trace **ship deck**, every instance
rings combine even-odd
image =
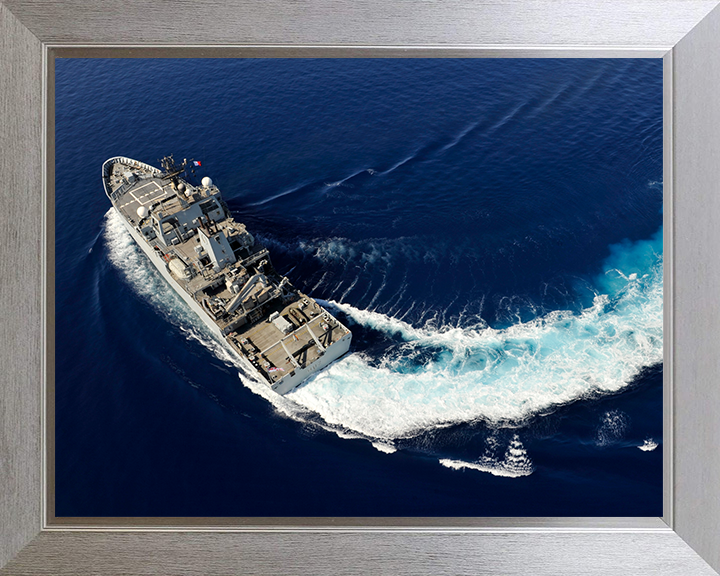
[[[138,173],[142,171],[136,167],[129,167],[117,162],[113,167],[109,179],[110,188],[113,192],[124,186],[123,192],[115,201],[115,206],[132,224],[136,223],[138,209],[142,206],[149,208],[154,204],[163,203],[162,209],[164,213],[171,214],[183,208],[186,202],[178,196],[170,181],[146,172],[141,180],[131,183],[124,182],[123,173],[128,169]]]
[[[137,211],[139,207],[144,206],[148,207],[159,202],[163,202],[163,211],[169,214],[180,209],[182,205],[180,200],[177,196],[170,183],[159,178],[154,177],[139,182],[118,199],[116,206],[123,214],[127,218],[134,224],[137,217]]]
[[[275,298],[248,314],[249,322],[231,332],[227,338],[228,343],[250,361],[271,384],[298,369],[307,367],[321,357],[327,349],[345,336],[349,331],[311,298],[297,291],[292,299]],[[167,216],[186,207],[188,202],[178,196],[171,183],[146,170],[137,181],[129,182],[125,177],[126,166],[119,163],[113,166],[107,181],[114,198],[114,205],[131,224],[136,225],[137,211],[141,206],[161,211]],[[203,290],[203,294],[228,301],[234,296],[223,282],[217,285],[226,270],[213,271],[210,266],[202,266],[194,249],[198,244],[197,234],[192,235],[185,241],[161,248],[164,254],[177,256],[196,271],[190,279],[180,279],[174,276],[175,281],[191,295]],[[268,255],[267,249],[258,243],[239,252],[243,265],[250,265]],[[291,325],[286,334],[268,318],[276,313]],[[234,320],[235,316],[225,316],[214,322],[223,331]],[[280,277],[271,272],[274,285],[281,281]],[[224,228],[224,222],[217,222],[218,229]],[[136,165],[132,171],[141,172]]]
[[[340,340],[347,333],[346,329],[327,313],[311,298],[303,295],[298,299],[285,305],[277,304],[267,311],[269,315],[276,311],[292,324],[293,331],[286,335],[266,318],[252,325],[245,325],[227,338],[231,345],[251,360],[255,358],[257,362],[256,366],[270,382],[275,382],[298,367],[307,366],[319,358],[329,346]],[[300,304],[304,302],[308,303],[301,311]],[[270,371],[271,367],[279,370]]]

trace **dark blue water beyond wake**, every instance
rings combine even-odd
[[[58,60],[56,86],[56,514],[60,516],[656,516],[662,515],[662,63],[658,60],[502,59],[138,60]],[[284,398],[242,376],[237,360],[193,315],[136,248],[101,191],[100,166],[109,156],[124,155],[153,164],[167,153],[203,161],[194,178],[211,175],[233,211],[271,250],[275,267],[302,290],[321,300],[353,330],[351,353]]]

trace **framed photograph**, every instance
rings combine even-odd
[[[537,573],[716,573],[719,511],[708,481],[720,464],[712,451],[718,393],[707,384],[715,374],[711,291],[719,276],[711,262],[715,132],[710,128],[720,113],[711,97],[720,73],[709,53],[720,23],[716,2],[668,3],[663,16],[629,1],[590,33],[574,24],[553,27],[550,37],[531,29],[532,9],[502,25],[497,6],[468,6],[470,18],[431,5],[421,18],[429,46],[408,25],[389,31],[382,20],[365,36],[346,28],[327,46],[319,46],[311,25],[287,46],[276,21],[244,23],[238,43],[221,24],[206,47],[163,31],[162,40],[135,48],[122,31],[84,37],[66,12],[52,26],[28,2],[0,6],[10,57],[1,69],[9,119],[3,122],[3,163],[13,190],[44,190],[42,197],[19,191],[8,198],[6,273],[8,359],[3,480],[10,490],[2,513],[10,520],[2,561],[13,574],[65,567],[73,573],[140,570],[169,571],[337,573],[342,571],[451,573],[471,564],[490,573],[523,573],[530,558]],[[185,305],[152,258],[181,261],[201,285],[192,294],[222,333]],[[284,388],[282,381],[333,354],[332,327],[354,339],[348,354]],[[248,312],[279,336],[259,348]],[[208,198],[220,204],[195,223],[180,216]],[[554,23],[583,6],[547,6],[542,18]],[[22,316],[37,319],[37,332],[19,332]],[[222,235],[235,259],[221,262]],[[252,242],[241,246],[238,226],[246,225]],[[508,551],[520,545],[526,556],[508,560]],[[657,27],[636,25],[639,17],[658,20]],[[181,249],[205,237],[199,252]],[[234,292],[229,280],[248,272]],[[33,294],[18,289],[35,277]],[[148,199],[138,189],[155,185]],[[267,247],[266,260],[251,259]]]
[[[437,517],[572,516],[661,517],[663,507],[662,440],[663,273],[662,208],[663,59],[655,58],[269,58],[66,58],[54,53],[55,187],[55,290],[54,475],[55,521],[87,524],[95,517],[223,517]],[[190,84],[170,102],[165,82],[137,88],[134,78],[170,78]],[[103,195],[95,178],[76,179],[78,159],[102,166]],[[165,156],[157,169],[146,162],[170,142],[185,143],[177,159]]]

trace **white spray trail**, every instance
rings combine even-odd
[[[593,304],[579,314],[561,311],[501,330],[479,324],[474,328],[415,326],[383,314],[358,309],[346,303],[333,303],[353,321],[372,329],[399,336],[402,343],[392,346],[382,359],[370,358],[360,353],[350,354],[314,377],[307,385],[282,398],[260,383],[243,376],[243,383],[273,404],[280,413],[301,421],[323,419],[323,427],[355,437],[362,435],[384,451],[392,452],[395,440],[410,437],[429,429],[480,420],[496,423],[519,422],[526,417],[595,393],[613,392],[622,389],[645,367],[662,361],[662,256],[656,238],[644,244],[624,245],[612,252],[600,285],[607,293],[597,295]],[[217,341],[158,274],[135,245],[114,211],[107,214],[106,238],[111,260],[134,288],[191,338],[203,344],[225,363],[240,368],[239,363],[221,342]]]
[[[402,344],[392,345],[380,360],[356,352],[317,375],[311,385],[304,386],[289,395],[295,402],[321,415],[326,422],[354,430],[373,438],[389,440],[411,437],[428,429],[481,420],[494,424],[520,422],[533,415],[590,395],[617,392],[630,383],[644,368],[662,362],[662,276],[661,231],[652,240],[614,247],[606,264],[607,273],[598,278],[598,285],[608,293],[595,296],[593,304],[578,314],[568,311],[557,311],[531,321],[498,330],[484,325],[469,329],[448,326],[419,328],[381,313],[358,309],[346,303],[331,303],[358,324],[402,339]]]

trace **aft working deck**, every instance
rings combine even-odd
[[[268,312],[271,318],[275,312],[289,323],[292,330],[284,334],[270,319],[265,319],[255,324],[245,326],[229,335],[228,340],[233,347],[245,355],[268,380],[274,382],[297,369],[306,367],[320,358],[330,346],[337,342],[349,332],[310,298],[300,293],[298,298],[288,304],[276,306]]]

